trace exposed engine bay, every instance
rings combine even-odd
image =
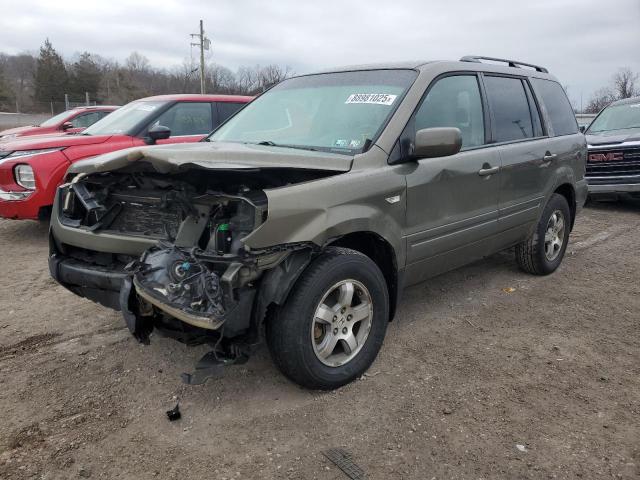
[[[260,295],[277,296],[280,289],[287,291],[287,282],[274,283],[258,292],[261,279],[268,270],[277,280],[282,273],[303,268],[317,247],[309,243],[280,245],[268,249],[252,250],[244,245],[243,239],[261,225],[268,217],[268,202],[264,190],[328,176],[334,172],[314,170],[292,169],[217,171],[194,169],[172,174],[161,173],[139,165],[104,173],[78,175],[60,189],[58,217],[62,225],[95,234],[113,235],[145,241],[133,245],[141,251],[110,253],[79,248],[61,243],[55,247],[68,258],[122,272],[123,285],[119,295],[119,305],[107,305],[121,310],[130,329],[140,341],[148,341],[148,334],[156,328],[186,343],[218,343],[220,339],[256,335],[252,328],[257,309],[266,309],[266,300],[260,301]],[[90,298],[91,290],[86,288],[80,293]],[[293,252],[302,254],[295,259],[289,258]],[[106,305],[100,298],[91,298]]]

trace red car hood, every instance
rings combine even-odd
[[[50,135],[19,137],[15,139],[4,142],[0,142],[0,151],[32,150],[61,147],[68,147],[82,145],[87,145],[103,143],[110,139],[111,135],[98,136],[77,134],[55,134]]]
[[[6,135],[17,134],[21,134],[28,133],[33,131],[37,131],[43,127],[33,126],[21,126],[23,127],[18,127],[4,130],[0,132],[0,136]]]

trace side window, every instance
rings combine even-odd
[[[522,80],[516,78],[485,76],[484,80],[493,120],[492,124],[494,140],[498,142],[503,142],[533,138],[534,134],[531,112]]]
[[[574,134],[578,132],[578,127],[575,115],[568,99],[560,84],[556,82],[548,80],[533,78],[532,81],[535,89],[544,104],[552,125],[554,135],[558,136],[565,135]]]
[[[171,131],[171,136],[202,135],[207,134],[213,130],[212,121],[212,112],[211,103],[183,102],[175,104],[157,118],[150,126],[161,125],[168,127]]]
[[[92,112],[79,115],[72,119],[71,122],[74,128],[86,128],[90,126],[105,116],[107,112],[101,112],[95,111],[97,112]]]
[[[218,113],[219,123],[221,124],[243,107],[245,105],[244,103],[224,102],[216,102],[217,109]]]
[[[463,148],[478,146],[485,143],[484,117],[481,97],[477,77],[473,75],[456,75],[440,79],[429,91],[416,113],[415,120],[415,131],[426,128],[439,127],[457,127],[462,132]]]

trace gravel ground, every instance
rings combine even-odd
[[[345,448],[372,479],[607,478],[640,478],[640,265],[639,246],[640,207],[626,204],[601,204],[584,210],[577,222],[563,267],[551,277],[532,277],[518,271],[508,251],[409,289],[375,364],[362,379],[329,394],[303,390],[286,380],[272,364],[264,347],[246,365],[228,368],[221,377],[196,388],[181,385],[179,378],[206,350],[154,337],[150,346],[142,346],[129,336],[119,315],[65,291],[50,279],[47,268],[47,227],[36,222],[0,221],[0,412],[0,479],[136,478],[244,479],[261,478],[336,479],[348,478],[320,453],[327,448]],[[179,400],[183,419],[170,423],[164,413]]]

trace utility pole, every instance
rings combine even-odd
[[[210,46],[210,40],[205,37],[203,24],[203,20],[200,20],[200,29],[199,33],[191,34],[192,40],[195,36],[198,42],[192,42],[190,46],[198,46],[200,49],[200,86],[201,94],[205,94],[205,70],[204,51],[209,50]]]

